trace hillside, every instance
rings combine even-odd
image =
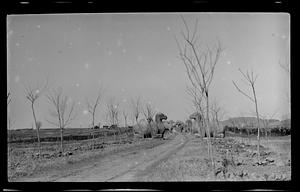
[[[241,126],[246,125],[253,126],[257,126],[257,121],[256,117],[233,117],[235,118],[230,118],[226,120],[222,121],[221,122],[223,126]],[[282,126],[287,127],[291,127],[291,119],[282,120],[282,121],[275,119],[269,119],[269,126],[274,127]],[[264,126],[263,121],[263,119],[260,119],[260,126],[262,127]]]

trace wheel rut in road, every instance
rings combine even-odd
[[[104,182],[127,181],[139,181],[139,178],[147,176],[153,168],[157,166],[164,161],[184,147],[188,140],[186,135],[177,134],[174,138],[167,141],[167,142],[157,146],[150,148],[145,147],[133,152],[123,153],[117,153],[110,157],[105,158],[94,164],[96,166],[91,166],[89,165],[79,171],[78,170],[72,173],[55,180],[59,182],[61,181],[66,182],[70,181],[72,182],[76,181],[93,182]]]
[[[156,149],[154,149],[154,154],[152,154],[147,158],[143,159],[143,161],[137,165],[133,167],[106,180],[107,181],[139,181],[141,177],[145,177],[152,172],[150,171],[155,169],[154,168],[158,166],[161,162],[165,161],[171,156],[176,153],[186,145],[187,141],[188,141],[186,136],[182,135],[178,135],[178,137],[173,140],[174,141],[169,143],[164,146],[160,146]],[[160,147],[162,149],[157,149]]]

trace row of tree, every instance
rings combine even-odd
[[[47,122],[56,127],[60,129],[61,133],[61,138],[60,149],[63,153],[63,135],[64,129],[68,127],[78,115],[76,111],[76,107],[75,102],[71,102],[68,96],[63,93],[63,89],[60,87],[55,89],[51,92],[48,91],[48,77],[44,86],[38,85],[34,87],[30,85],[24,88],[25,97],[29,104],[31,109],[35,128],[38,141],[38,149],[40,154],[41,152],[40,129],[43,123],[37,119],[36,112],[36,104],[40,97],[45,94],[48,102],[51,107],[50,114],[51,119],[46,119]],[[125,110],[121,110],[119,106],[121,103],[113,98],[110,98],[106,104],[106,120],[108,124],[116,126],[120,126],[120,116],[123,115],[124,119],[124,126],[127,127],[128,125],[128,120],[129,112]],[[89,126],[92,130],[92,141],[94,147],[95,134],[94,136],[95,123],[97,115],[97,110],[100,106],[105,90],[104,88],[100,87],[96,96],[94,100],[90,100],[86,98],[86,104],[87,110],[91,118],[91,122]],[[136,123],[138,123],[139,118],[143,113],[145,118],[153,117],[155,112],[153,107],[150,103],[146,103],[143,108],[141,96],[131,99],[131,111]],[[12,102],[11,92],[8,92],[7,97],[7,107]],[[8,130],[12,129],[11,128],[11,118],[8,114]]]

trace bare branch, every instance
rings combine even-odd
[[[54,125],[55,127],[59,127],[59,124],[51,121],[47,119],[45,119],[48,123]]]
[[[196,35],[197,32],[198,18],[197,19],[196,17],[195,27],[194,28],[194,32],[191,40],[194,44],[195,33]],[[195,40],[195,42],[196,42],[196,41]]]
[[[256,75],[253,81],[253,83],[255,83],[258,77],[258,75]]]
[[[50,115],[56,118],[57,118],[58,122],[53,124],[58,125],[59,128],[63,129],[73,121],[75,117],[74,112],[75,105],[74,101],[71,105],[69,113],[67,115],[66,111],[68,107],[68,98],[67,96],[63,96],[62,89],[58,89],[51,94],[47,95],[48,101],[54,108],[55,109]],[[48,120],[47,120],[48,122],[50,121]]]
[[[140,100],[141,100],[140,96],[139,96],[135,99],[132,98],[131,100],[132,108],[132,113],[136,121],[136,124],[139,116],[139,115],[141,112]]]
[[[146,102],[145,109],[144,108],[143,113],[146,119],[153,118],[154,114],[154,109],[151,104],[147,103]]]
[[[11,94],[12,93],[8,92],[7,97],[7,106],[10,104],[11,100]]]
[[[68,117],[64,124],[64,127],[68,126],[72,120],[73,121],[76,117],[76,114],[75,114],[72,116],[75,106],[75,105],[74,101],[71,106],[71,108],[69,112]]]
[[[183,16],[181,14],[180,16],[182,19],[184,24],[187,31],[187,39],[189,39],[189,29],[187,24]]]
[[[47,90],[48,86],[48,76],[46,80],[45,86],[42,86],[44,87],[40,89],[40,86],[38,85],[34,88],[30,86],[32,85],[25,86],[24,90],[25,94],[25,98],[32,104],[34,104],[37,99]]]
[[[284,65],[279,62],[279,64],[284,71],[285,69],[285,72],[289,74],[290,72],[289,65],[288,64]]]
[[[107,106],[107,114],[108,120],[109,120],[111,125],[118,125],[119,121],[119,102],[117,102],[113,99],[115,98],[112,98],[108,101]]]
[[[248,86],[252,86],[253,85],[244,79],[241,79],[241,80],[244,84]]]
[[[195,88],[191,87],[186,87],[186,92],[191,96],[193,105],[195,107],[196,111],[201,112],[199,113],[203,114],[202,104],[203,94],[199,95],[199,93]]]
[[[245,72],[242,72],[242,70],[240,68],[238,69],[240,72],[244,77],[248,82],[249,80],[249,82],[252,86],[251,81],[251,80],[249,76],[248,72],[247,70],[247,75],[243,73]]]
[[[253,102],[255,102],[253,98],[252,98],[244,92],[236,85],[234,81],[232,81],[237,90],[249,99]]]

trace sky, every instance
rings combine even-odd
[[[32,127],[33,118],[30,105],[24,94],[24,86],[42,86],[48,77],[48,89],[35,103],[37,118],[43,123],[42,127],[52,127],[46,120],[54,120],[49,111],[53,108],[45,96],[60,87],[65,95],[69,97],[69,102],[76,102],[77,118],[72,122],[71,127],[87,127],[90,123],[91,117],[87,112],[86,99],[95,100],[100,87],[104,88],[103,96],[96,112],[96,121],[106,125],[105,115],[107,110],[107,102],[112,98],[119,103],[119,110],[131,111],[130,104],[130,99],[141,95],[143,103],[150,103],[155,110],[165,113],[170,120],[185,120],[193,111],[190,97],[186,94],[186,86],[190,84],[183,64],[179,56],[179,51],[174,37],[182,39],[181,32],[185,27],[178,13],[129,14],[105,14],[67,14],[11,15],[7,17],[7,77],[8,89],[11,93],[12,100],[8,108],[8,113],[13,123],[11,129]],[[194,26],[196,18],[198,18],[198,31],[201,40],[204,44],[211,45],[219,39],[224,49],[215,70],[214,78],[210,88],[210,97],[222,107],[224,119],[236,116],[254,116],[255,109],[253,103],[234,88],[233,80],[246,92],[251,95],[251,89],[243,83],[239,68],[243,71],[252,70],[259,75],[255,85],[260,114],[268,116],[275,113],[274,118],[280,119],[290,112],[289,96],[290,88],[290,76],[278,63],[289,64],[290,46],[290,15],[283,13],[187,13],[181,13],[190,27]],[[122,125],[124,121],[120,115]]]

